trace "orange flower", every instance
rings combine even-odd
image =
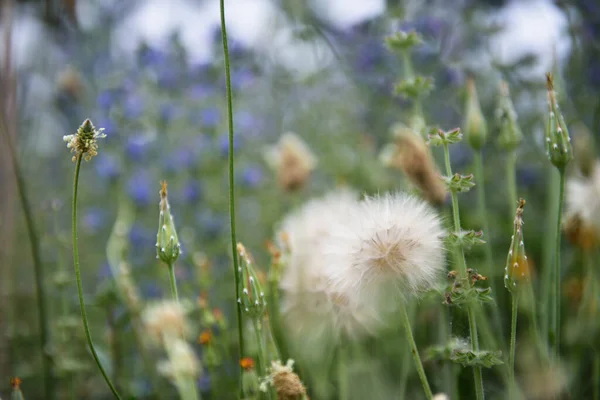
[[[220,309],[216,308],[212,309],[213,315],[218,322],[224,318],[223,313]]]
[[[205,345],[209,344],[212,338],[212,332],[208,329],[206,330],[205,330],[199,335],[198,342],[203,345]]]
[[[15,377],[11,379],[10,383],[14,390],[15,389],[20,389],[21,384],[22,382],[20,378],[19,377]]]
[[[254,364],[255,364],[253,359],[249,357],[245,357],[240,360],[240,366],[245,370],[250,370],[254,368]]]

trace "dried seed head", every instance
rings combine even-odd
[[[175,301],[163,301],[161,302],[152,303],[145,308],[142,314],[142,320],[144,321],[149,337],[160,343],[166,338],[183,337],[188,333],[188,325],[186,319],[186,311],[181,304]]]
[[[267,162],[276,173],[279,184],[285,191],[293,192],[305,186],[317,164],[317,160],[308,146],[299,136],[294,133],[289,132],[282,135],[277,145],[267,149],[264,156]]]
[[[293,372],[293,367],[294,361],[290,359],[284,366],[279,360],[272,362],[271,373],[261,384],[261,391],[268,391],[267,386],[270,385],[276,390],[278,400],[302,400],[306,394],[306,390],[299,378],[297,374]]]
[[[440,177],[440,173],[434,161],[430,149],[420,135],[414,133],[408,128],[401,126],[397,126],[394,133],[395,139],[395,143],[387,146],[381,154],[380,158],[385,165],[391,167],[398,168],[407,176],[410,181],[422,191],[424,197],[430,202],[438,205],[444,203],[447,195],[446,187]]]

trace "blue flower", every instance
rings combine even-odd
[[[211,379],[209,374],[202,374],[197,383],[198,388],[200,392],[205,394],[210,392],[212,384]]]
[[[143,160],[149,149],[150,149],[151,143],[148,138],[141,134],[137,134],[127,138],[127,141],[125,147],[126,157],[130,160],[139,162]]]
[[[168,54],[162,50],[150,47],[147,47],[141,50],[139,61],[142,65],[148,67],[154,67],[163,65],[167,63],[168,59]]]
[[[112,90],[102,90],[98,95],[96,99],[96,103],[98,107],[105,111],[110,109],[112,107],[116,100],[116,93]]]
[[[142,116],[145,108],[144,103],[142,97],[136,94],[131,94],[126,97],[123,108],[124,116],[129,119],[136,119]]]
[[[99,281],[103,281],[112,277],[112,271],[108,262],[106,260],[100,267],[98,270],[98,279]]]
[[[129,234],[129,242],[132,246],[135,249],[144,251],[149,249],[153,249],[155,245],[156,241],[156,237],[154,233],[149,231],[149,230],[138,223],[134,223],[131,227]]]
[[[244,132],[250,131],[258,127],[258,121],[256,117],[252,113],[248,111],[240,111],[235,114],[234,119],[236,128]]]
[[[159,115],[161,120],[166,123],[170,122],[179,114],[179,110],[177,106],[175,104],[171,103],[165,103],[160,106]]]
[[[144,298],[149,299],[161,299],[163,296],[163,290],[156,282],[151,280],[147,280],[142,282],[140,286],[140,290]]]
[[[121,169],[120,164],[118,158],[110,154],[105,152],[101,152],[96,159],[94,164],[96,172],[99,177],[107,180],[112,181],[116,180],[120,175]]]
[[[213,238],[217,236],[222,232],[226,225],[226,219],[208,210],[205,210],[199,214],[198,213],[197,219],[200,231],[208,238]]]
[[[188,93],[189,99],[197,101],[202,100],[213,95],[215,91],[214,87],[206,84],[200,83],[193,85],[189,88]]]
[[[170,66],[166,66],[158,70],[157,75],[157,83],[160,88],[165,89],[175,89],[179,82],[179,72],[175,69]]]
[[[83,229],[87,232],[93,234],[98,232],[101,228],[105,226],[107,215],[103,209],[94,207],[90,207],[84,211],[82,221]]]
[[[251,85],[255,81],[255,76],[253,72],[250,68],[244,67],[233,71],[231,75],[231,82],[233,90],[237,90],[245,88]]]
[[[117,134],[117,127],[114,121],[109,117],[105,116],[101,116],[97,121],[99,123],[95,124],[100,128],[104,128],[104,133],[109,137]]]
[[[128,181],[127,186],[127,192],[136,205],[140,207],[148,206],[152,201],[154,194],[152,180],[148,172],[144,171],[138,171],[132,175]]]
[[[215,107],[208,107],[210,108],[205,108],[201,110],[202,124],[207,127],[214,127],[218,125],[220,121],[221,114],[219,108]]]
[[[195,151],[188,147],[183,147],[176,150],[164,160],[164,167],[167,172],[171,173],[175,173],[184,170],[192,168],[196,163],[196,158]]]
[[[182,196],[185,202],[191,204],[197,203],[201,199],[202,193],[202,188],[200,182],[196,180],[189,180],[185,185],[182,192]]]
[[[244,169],[242,175],[242,183],[246,186],[250,188],[256,188],[262,183],[264,176],[263,169],[259,166],[249,166]]]

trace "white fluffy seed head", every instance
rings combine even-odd
[[[588,177],[578,176],[574,176],[567,181],[566,188],[566,210],[568,216],[578,216],[586,226],[595,228],[596,233],[600,233],[600,161],[597,161],[595,164]]]
[[[197,377],[201,371],[201,365],[192,347],[186,342],[180,339],[175,339],[166,346],[168,359],[162,361],[158,364],[157,368],[161,374],[173,380],[192,378]]]
[[[325,261],[330,289],[357,300],[359,304],[367,304],[379,300],[377,296],[383,287],[391,284],[394,289],[400,289],[401,295],[405,297],[436,285],[444,269],[444,257],[443,238],[445,234],[440,217],[434,209],[418,198],[401,193],[395,193],[366,199],[353,209],[351,215],[342,222],[331,227],[331,238],[325,250]]]
[[[142,314],[142,319],[145,325],[149,335],[155,342],[160,343],[167,338],[179,338],[185,336],[188,331],[188,327],[186,319],[186,310],[178,302],[172,301],[162,301],[146,306]]]

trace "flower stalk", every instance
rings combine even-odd
[[[241,360],[244,354],[244,334],[242,324],[242,308],[240,300],[239,281],[240,281],[238,256],[237,251],[235,208],[235,185],[234,162],[234,136],[233,113],[230,63],[225,15],[225,9],[224,0],[220,0],[220,18],[226,80],[227,113],[228,115],[228,150],[229,156],[228,160],[229,172],[229,206],[230,220],[231,246],[233,262],[233,266],[236,306],[236,311],[238,330],[238,337],[240,357],[237,357]],[[240,396],[244,396],[243,385],[240,385]],[[243,369],[240,364],[240,377],[243,373]]]
[[[426,376],[420,356],[413,336],[410,321],[406,307],[404,303],[401,302],[400,309],[402,316],[402,321],[413,358],[421,383],[427,399],[430,400],[433,398],[433,394]]]

